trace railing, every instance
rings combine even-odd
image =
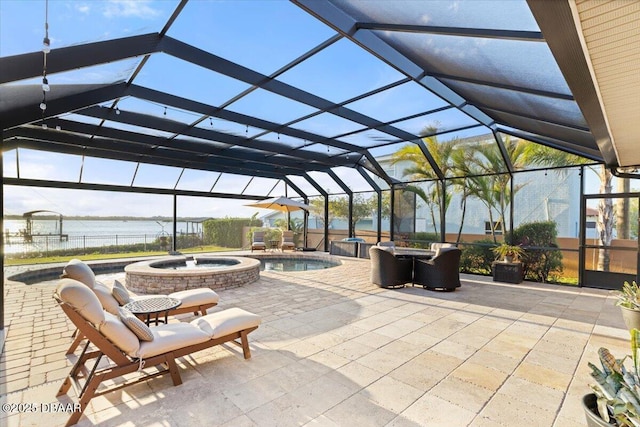
[[[172,245],[172,238],[168,236],[158,236],[154,234],[148,234],[134,235],[128,234],[126,235],[94,235],[68,236],[67,240],[62,240],[56,235],[49,235],[33,236],[30,242],[23,241],[19,242],[13,239],[5,243],[4,251],[7,258],[18,258],[38,256],[71,255],[81,255],[89,253],[112,253],[131,252],[164,251],[170,250]],[[202,236],[195,234],[180,234],[177,241],[178,245],[194,246],[202,245]]]

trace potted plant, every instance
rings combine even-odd
[[[619,291],[616,305],[620,307],[624,321],[628,329],[633,329],[635,328],[640,329],[640,289],[634,280],[632,283],[625,282],[621,291]]]
[[[496,260],[499,261],[501,260],[508,263],[517,262],[524,255],[524,250],[521,246],[511,245],[503,243],[498,246],[493,248],[492,251],[496,256]]]
[[[583,397],[583,404],[588,426],[591,427],[616,425],[620,427],[640,427],[640,378],[638,374],[638,354],[640,334],[639,329],[631,329],[632,366],[630,370],[625,364],[629,356],[618,360],[605,348],[598,349],[599,366],[589,362],[589,366],[592,370],[591,375],[597,383],[590,385],[594,392]]]

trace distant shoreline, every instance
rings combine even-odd
[[[149,217],[119,216],[63,216],[63,220],[102,221],[153,221],[172,222],[174,217],[163,217],[159,216]],[[181,217],[177,217],[177,222],[185,222],[192,221],[200,222],[210,218]],[[58,220],[58,216],[50,215],[41,215],[37,216],[33,216],[34,220]],[[3,220],[24,220],[23,215],[7,215],[3,216]]]

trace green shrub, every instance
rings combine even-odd
[[[513,244],[525,247],[524,265],[523,267],[525,279],[540,282],[547,282],[549,278],[552,274],[562,272],[562,254],[557,245],[557,229],[555,221],[546,221],[542,222],[523,223],[513,231]]]
[[[417,232],[411,233],[406,237],[409,239],[409,246],[415,248],[422,248],[429,249],[431,242],[439,242],[440,240],[438,235],[434,233],[430,232]]]
[[[262,222],[253,218],[224,218],[222,219],[210,219],[203,222],[204,242],[207,245],[214,245],[231,248],[238,248],[242,247],[243,227],[261,226]]]
[[[475,241],[471,244],[462,246],[462,251],[460,261],[460,271],[464,273],[468,273],[490,275],[492,274],[492,262],[496,259],[492,249],[496,246],[492,239],[484,239],[482,240]]]

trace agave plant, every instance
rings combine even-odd
[[[640,379],[638,375],[638,367],[639,361],[638,354],[640,334],[640,330],[634,328],[631,332],[631,345],[633,370],[628,370],[625,366],[625,362],[630,356],[626,356],[622,359],[616,359],[607,348],[599,348],[598,353],[602,369],[591,363],[587,364],[592,370],[591,375],[597,383],[590,385],[597,397],[597,406],[600,417],[607,423],[614,419],[619,427],[640,427]]]
[[[640,310],[640,288],[634,280],[632,283],[624,282],[622,290],[618,294],[618,299],[615,305],[631,309]]]

